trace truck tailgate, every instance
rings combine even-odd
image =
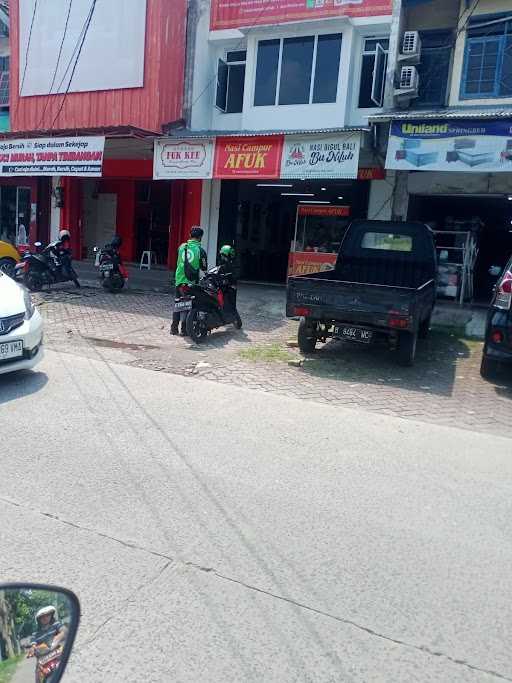
[[[340,281],[316,279],[302,276],[289,279],[287,294],[287,316],[304,315],[317,319],[327,319],[386,325],[388,314],[392,311],[403,316],[412,314],[417,292],[416,289]],[[300,312],[301,308],[309,309],[311,313]]]

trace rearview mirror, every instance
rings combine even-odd
[[[0,680],[4,680],[1,675],[5,670],[10,681],[39,681],[47,683],[58,683],[61,679],[67,664],[74,642],[80,618],[80,607],[78,599],[72,592],[60,587],[35,584],[0,584],[0,642],[3,646],[0,650]]]
[[[493,277],[498,277],[501,275],[502,269],[500,266],[491,266],[489,269],[489,275],[491,275]]]

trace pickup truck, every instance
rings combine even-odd
[[[351,223],[347,229],[333,270],[298,276],[289,278],[287,288],[287,317],[301,317],[298,334],[299,349],[305,353],[313,353],[319,341],[324,343],[333,338],[361,344],[385,342],[396,352],[399,363],[408,366],[414,363],[418,337],[427,337],[436,296],[436,275],[437,265],[433,234],[429,227],[421,223],[359,220]]]

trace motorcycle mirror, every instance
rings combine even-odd
[[[18,584],[0,584],[0,634],[3,647],[0,650],[0,675],[4,668],[12,682],[29,680],[57,682],[61,680],[73,646],[80,619],[80,607],[78,599],[75,594],[66,589],[49,585],[17,583]]]
[[[42,243],[38,241],[34,243],[34,246],[38,248],[42,246]]]
[[[493,277],[498,277],[500,276],[503,269],[499,266],[494,266],[494,265],[489,268],[489,275],[491,275]]]

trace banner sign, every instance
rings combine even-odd
[[[289,254],[288,267],[288,276],[299,275],[304,275],[316,272],[332,270],[337,262],[337,254],[316,252],[292,252]]]
[[[68,176],[101,177],[105,141],[105,137],[83,137],[65,138],[55,137],[53,138],[43,138],[8,140],[0,140],[0,176]]]
[[[392,15],[392,0],[211,0],[210,30],[216,30],[264,25],[303,20],[314,20],[329,17],[364,17]]]
[[[242,178],[255,179],[278,179],[280,175],[281,160],[284,135],[274,136],[251,136],[238,138],[234,137],[217,137],[216,144],[214,166],[214,177],[222,179]]]
[[[358,170],[361,136],[359,132],[317,137],[286,136],[283,151],[281,166],[281,179],[291,178],[320,179],[336,178],[356,179],[358,175]]]
[[[386,168],[398,170],[451,171],[480,173],[512,171],[512,126],[505,121],[493,122],[464,120],[459,121],[433,120],[393,121],[391,128],[386,163]]]
[[[350,215],[350,206],[336,206],[314,205],[298,205],[298,215],[301,216],[345,217]]]
[[[153,175],[154,179],[211,179],[213,174],[213,163],[215,140],[211,139],[163,139],[155,141],[154,156],[154,168]]]

